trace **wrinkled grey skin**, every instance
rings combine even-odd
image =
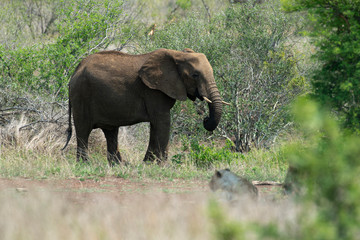
[[[167,154],[170,130],[170,110],[177,100],[184,101],[188,98],[194,101],[197,97],[202,101],[204,96],[209,99],[209,116],[204,119],[204,127],[209,131],[213,131],[219,123],[222,113],[222,101],[214,79],[212,67],[204,54],[194,52],[190,49],[186,49],[182,52],[168,49],[159,49],[155,51],[140,55],[132,55],[115,51],[106,51],[93,54],[83,59],[76,69],[69,83],[69,118],[68,139],[65,148],[71,137],[71,111],[73,116],[77,140],[77,159],[88,160],[87,152],[89,133],[96,128],[101,128],[105,135],[107,143],[108,160],[110,164],[121,162],[117,139],[119,126],[124,126],[144,122],[150,122],[150,141],[143,161],[166,160]]]

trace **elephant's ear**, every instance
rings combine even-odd
[[[152,89],[156,89],[161,91],[170,97],[178,100],[185,101],[187,97],[187,92],[183,81],[178,71],[176,64],[175,55],[175,51],[170,51],[165,49],[161,49],[152,53],[148,59],[143,65],[139,71],[139,75],[145,85]]]

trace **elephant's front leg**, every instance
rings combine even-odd
[[[153,162],[154,160],[159,161],[167,160],[168,151],[168,147],[170,131],[170,112],[165,114],[158,114],[156,118],[150,121],[150,139],[149,144],[144,160],[145,162],[149,161]]]
[[[107,142],[107,158],[110,165],[113,165],[118,163],[121,162],[121,158],[120,153],[118,149],[118,128],[115,128],[110,130],[104,129],[101,130],[105,133],[104,134]]]

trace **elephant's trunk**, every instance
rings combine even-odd
[[[214,83],[210,84],[207,89],[210,102],[208,103],[209,109],[209,116],[204,119],[203,124],[205,129],[209,131],[213,131],[218,125],[220,121],[222,113],[222,106],[223,104],[221,99],[220,94],[214,82]]]

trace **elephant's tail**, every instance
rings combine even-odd
[[[69,98],[68,114],[68,119],[69,123],[67,131],[67,140],[65,146],[61,149],[64,150],[66,148],[71,138],[72,134],[71,116],[71,105],[70,100]]]

